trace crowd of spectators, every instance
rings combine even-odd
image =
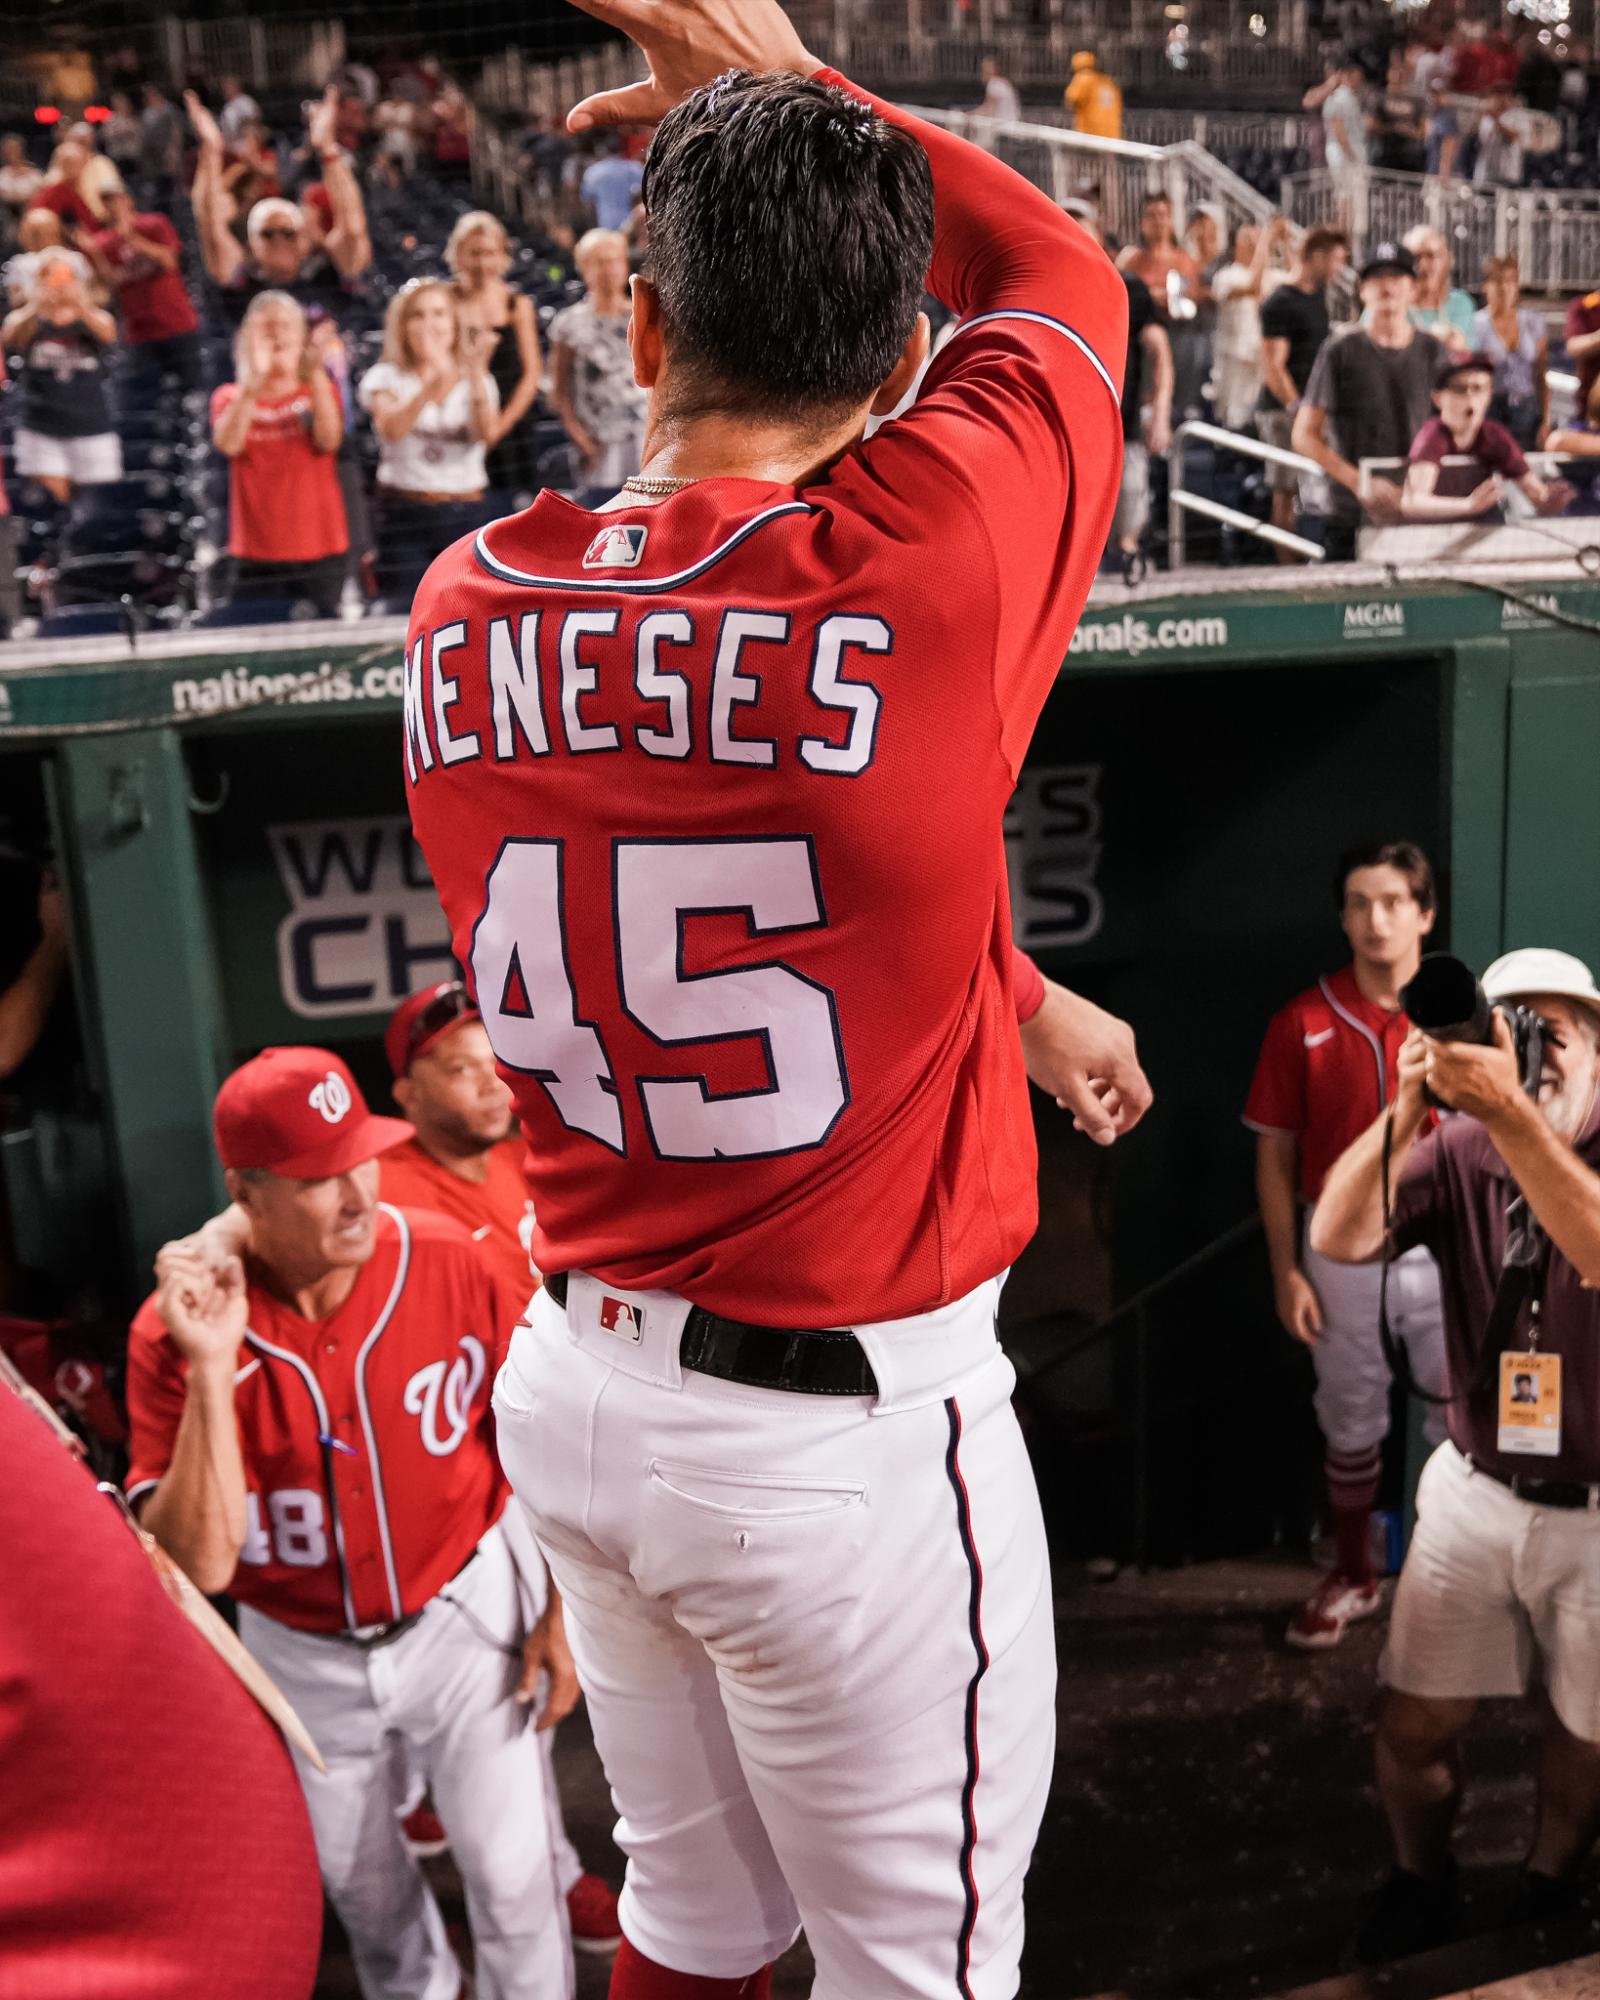
[[[1304,94],[1309,159],[1342,179],[1367,168],[1469,180],[1481,186],[1591,185],[1600,144],[1600,73],[1587,45],[1528,22],[1514,37],[1506,26],[1458,19],[1449,32],[1403,27],[1392,18],[1360,44],[1335,47],[1328,57],[1322,79]]]
[[[550,484],[593,506],[638,467],[645,413],[627,351],[628,275],[646,252],[640,136],[567,134],[559,120],[531,121],[510,143],[541,220],[516,232],[471,199],[472,104],[430,56],[373,69],[352,63],[310,105],[254,95],[233,75],[182,92],[120,64],[100,122],[57,127],[49,151],[18,132],[0,136],[0,282],[4,282],[0,627],[35,616],[44,635],[142,622],[233,621],[399,607],[439,549]],[[1338,228],[1238,227],[1205,203],[1178,224],[1167,196],[1152,193],[1118,256],[1132,303],[1125,484],[1110,556],[1139,563],[1173,430],[1194,415],[1315,459],[1319,471],[1221,466],[1258,516],[1347,554],[1361,518],[1401,519],[1400,487],[1361,479],[1362,455],[1407,460],[1428,422],[1443,361],[1477,355],[1493,381],[1488,416],[1522,454],[1552,445],[1549,329],[1520,299],[1514,261],[1491,260],[1479,299],[1454,283],[1447,241],[1424,229],[1364,260],[1362,338],[1344,354],[1329,315],[1349,245]],[[1440,46],[1415,36],[1338,53],[1306,100],[1326,164],[1341,178],[1398,158],[1396,134],[1411,133],[1418,167],[1497,178],[1540,138],[1521,110],[1552,119],[1575,140],[1589,129],[1588,67],[1577,44],[1560,64],[1538,40],[1459,28]],[[1588,410],[1600,365],[1600,293],[1571,307],[1565,358],[1581,375],[1577,415],[1555,436],[1573,459],[1600,455]],[[1074,56],[1066,106],[1080,128],[1112,137],[1121,124],[1121,92],[1087,49]],[[1016,92],[991,62],[984,69],[986,116],[1016,116]],[[1546,482],[1544,504],[1585,505],[1589,482]],[[1404,307],[1375,303],[1398,286]]]
[[[640,146],[613,140],[583,148],[552,132],[527,135],[527,167],[549,179],[548,228],[516,234],[470,196],[473,107],[430,56],[375,71],[352,63],[310,104],[258,100],[236,76],[172,93],[159,81],[120,70],[100,121],[63,129],[47,155],[16,131],[0,137],[0,245],[7,393],[0,403],[0,630],[33,615],[43,635],[147,623],[344,615],[402,607],[427,564],[447,544],[551,485],[595,502],[638,468],[644,411],[626,359],[627,279],[642,245]]]
[[[1199,452],[1226,497],[1274,528],[1318,545],[1329,560],[1352,560],[1362,525],[1449,519],[1494,523],[1514,514],[1597,511],[1592,479],[1581,463],[1570,479],[1535,476],[1526,453],[1553,452],[1579,461],[1600,457],[1600,293],[1571,303],[1564,325],[1565,359],[1580,371],[1575,413],[1561,428],[1551,421],[1551,333],[1544,314],[1523,304],[1517,261],[1506,255],[1487,260],[1481,301],[1455,282],[1449,243],[1439,232],[1419,226],[1400,243],[1373,244],[1361,261],[1353,302],[1344,283],[1351,239],[1334,226],[1295,232],[1283,219],[1239,225],[1225,242],[1219,212],[1201,205],[1178,234],[1169,197],[1157,191],[1143,202],[1135,239],[1120,246],[1106,236],[1090,201],[1068,204],[1114,255],[1129,292],[1130,330],[1124,403],[1126,453],[1122,496],[1106,557],[1110,566],[1137,576],[1149,552],[1153,494],[1152,457],[1167,453],[1178,425],[1198,417],[1309,462],[1266,461],[1207,444]],[[1461,485],[1460,467],[1446,467],[1437,488],[1406,466],[1432,464],[1443,425],[1483,461],[1482,474]],[[1483,411],[1471,424],[1452,400],[1468,389]],[[1260,560],[1262,547],[1253,540],[1233,545],[1237,560]],[[1391,460],[1387,469],[1362,472],[1362,460]],[[1296,561],[1300,553],[1280,541],[1279,559]],[[1335,301],[1347,308],[1347,323],[1336,325]]]

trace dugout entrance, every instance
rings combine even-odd
[[[1044,715],[1005,826],[1018,934],[1047,970],[1135,1021],[1161,1103],[1145,1130],[1110,1157],[1094,1154],[1040,1103],[1042,1230],[1007,1287],[1006,1316],[1026,1369],[1229,1230],[1251,1211],[1251,1151],[1237,1118],[1265,1018],[1340,953],[1327,879],[1337,851],[1358,839],[1408,835],[1435,855],[1443,886],[1439,939],[1478,964],[1511,945],[1545,942],[1600,960],[1600,906],[1580,888],[1600,858],[1600,588],[1581,581],[1511,585],[1509,597],[1447,580],[1400,586],[1373,579],[1317,589],[1278,573],[1205,594],[1096,593]],[[225,654],[203,633],[134,659],[104,657],[106,641],[14,649],[0,670],[0,786],[22,846],[30,820],[47,830],[70,892],[78,1040],[66,1102],[44,1104],[24,1073],[2,1154],[17,1254],[29,1268],[59,1266],[61,1209],[101,1218],[73,1259],[125,1310],[159,1241],[192,1225],[220,1194],[209,1141],[209,1099],[227,1065],[269,1041],[327,1041],[350,1060],[377,1103],[387,1092],[378,1036],[397,997],[449,968],[446,931],[406,828],[399,750],[400,626],[279,628]],[[1127,1341],[1107,1338],[1055,1373],[1040,1407],[1114,1440],[1139,1395],[1162,1446],[1145,1468],[1152,1552],[1184,1555],[1257,1544],[1285,1499],[1272,1452],[1233,1452],[1221,1470],[1188,1454],[1181,1415],[1217,1403],[1247,1437],[1266,1438],[1298,1393],[1271,1309],[1259,1244],[1241,1241],[1163,1302],[1160,1381],[1130,1379]]]

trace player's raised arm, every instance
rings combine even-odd
[[[597,123],[652,122],[728,69],[818,75],[859,97],[888,122],[914,134],[928,154],[935,185],[936,233],[928,283],[933,295],[968,320],[1003,311],[1043,315],[1071,331],[1100,368],[1113,397],[1120,395],[1127,327],[1126,292],[1102,249],[1041,192],[983,150],[870,95],[809,54],[776,0],[573,0],[585,11],[625,31],[652,65],[648,81],[590,97],[573,110],[569,122],[578,131]]]

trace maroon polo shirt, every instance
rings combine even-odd
[[[1563,335],[1567,341],[1600,330],[1600,289],[1569,303]],[[1580,429],[1587,420],[1588,400],[1600,375],[1600,352],[1573,362],[1578,379],[1575,422]]]
[[[1452,1398],[1447,1414],[1449,1434],[1456,1447],[1493,1472],[1539,1480],[1600,1482],[1600,1291],[1584,1290],[1577,1269],[1552,1244],[1540,1313],[1539,1351],[1562,1355],[1562,1449],[1556,1457],[1501,1453],[1497,1450],[1499,1366],[1496,1362],[1485,1385],[1476,1388],[1482,1341],[1499,1283],[1506,1233],[1504,1214],[1511,1178],[1485,1127],[1470,1116],[1447,1118],[1411,1151],[1394,1192],[1392,1240],[1397,1251],[1425,1244],[1439,1264]],[[1576,1147],[1585,1163],[1600,1170],[1600,1113],[1596,1108]],[[1525,1348],[1529,1315],[1525,1305],[1504,1348]]]

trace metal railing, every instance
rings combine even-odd
[[[1374,474],[1404,473],[1411,462],[1406,458],[1397,456],[1365,457],[1357,461],[1359,480],[1359,497],[1364,501],[1368,495]],[[1530,468],[1542,472],[1552,472],[1572,461],[1570,456],[1543,450],[1529,450],[1524,455]],[[1441,466],[1453,468],[1481,464],[1472,454],[1449,454],[1439,462]]]
[[[1322,169],[1284,177],[1283,212],[1303,227],[1332,223],[1349,231],[1357,262],[1368,244],[1399,239],[1419,224],[1440,232],[1451,246],[1456,282],[1471,288],[1481,284],[1484,261],[1495,254],[1516,256],[1525,291],[1556,294],[1586,289],[1600,272],[1600,190],[1494,189],[1434,176],[1367,170],[1342,177]]]
[[[197,71],[216,77],[236,73],[252,90],[282,89],[286,84],[320,90],[347,58],[344,22],[333,18],[319,21],[287,16],[276,18],[269,12],[259,17],[242,15],[203,20],[166,19],[161,22],[162,52],[168,83],[180,87]]]
[[[1325,551],[1313,541],[1187,489],[1185,442],[1191,438],[1210,443],[1238,455],[1312,474],[1320,473],[1321,467],[1312,459],[1259,439],[1233,432],[1203,420],[1189,420],[1176,429],[1169,457],[1168,542],[1170,570],[1182,569],[1186,558],[1186,516],[1192,512],[1317,563],[1325,559]]]
[[[1186,488],[1186,442],[1192,438],[1244,458],[1287,467],[1299,473],[1326,477],[1317,461],[1295,452],[1199,419],[1186,422],[1176,429],[1168,458],[1168,565],[1173,573],[1185,566],[1187,551],[1186,519],[1192,513],[1314,562],[1326,561],[1325,552],[1317,543]],[[1538,519],[1530,503],[1520,493],[1508,498],[1508,518],[1503,526],[1531,531],[1549,545],[1552,561],[1558,546],[1570,560],[1583,560],[1583,543],[1594,532],[1594,523],[1586,519],[1562,527]],[[1359,498],[1365,507],[1375,475],[1404,474],[1409,461],[1399,456],[1358,460]],[[1464,517],[1437,521],[1409,520],[1367,523],[1371,527],[1421,529],[1485,527],[1483,521]],[[1549,475],[1569,461],[1564,455],[1532,450],[1525,455],[1531,468]],[[1451,454],[1442,462],[1449,468],[1478,463],[1468,455]]]
[[[1179,1287],[1210,1268],[1224,1254],[1251,1240],[1262,1228],[1259,1214],[1252,1212],[1112,1310],[1104,1319],[1068,1338],[1031,1372],[1030,1380],[1037,1380],[1103,1344],[1132,1322],[1133,1404],[1131,1420],[1133,1510],[1132,1551],[1136,1567],[1147,1566],[1150,1536],[1150,1483],[1152,1428],[1150,1351],[1151,1309]]]
[[[510,48],[483,64],[477,91],[477,101],[493,110],[550,122],[562,118],[575,103],[599,91],[618,88],[645,76],[643,60],[631,43],[612,42],[554,62],[530,63],[519,48]]]
[[[1101,26],[1086,22],[1039,31],[975,25],[958,31],[932,24],[921,29],[887,27],[837,5],[815,12],[816,26],[802,29],[809,46],[864,83],[891,94],[924,88],[980,93],[979,70],[983,58],[992,58],[1019,89],[1061,91],[1071,74],[1071,58],[1077,48],[1092,46],[1103,69],[1124,87],[1178,88],[1202,84],[1301,90],[1315,63],[1315,52],[1275,36],[1266,40],[1201,25],[1176,34],[1160,8],[1144,31],[1130,24],[1129,12],[1107,13]]]
[[[1190,140],[1206,148],[1253,149],[1269,152],[1299,149],[1305,142],[1308,117],[1302,113],[1262,113],[1197,110],[1173,107],[1129,109],[1124,113],[1123,136],[1128,139],[1163,146]]]
[[[1228,232],[1242,222],[1267,223],[1275,213],[1271,201],[1191,140],[1164,147],[1101,138],[1035,122],[991,120],[969,112],[914,106],[914,114],[984,147],[1059,202],[1074,198],[1093,200],[1106,232],[1125,239],[1134,235],[1141,204],[1151,193],[1165,193],[1172,203],[1175,228],[1181,233],[1190,212],[1203,201],[1221,209]]]

